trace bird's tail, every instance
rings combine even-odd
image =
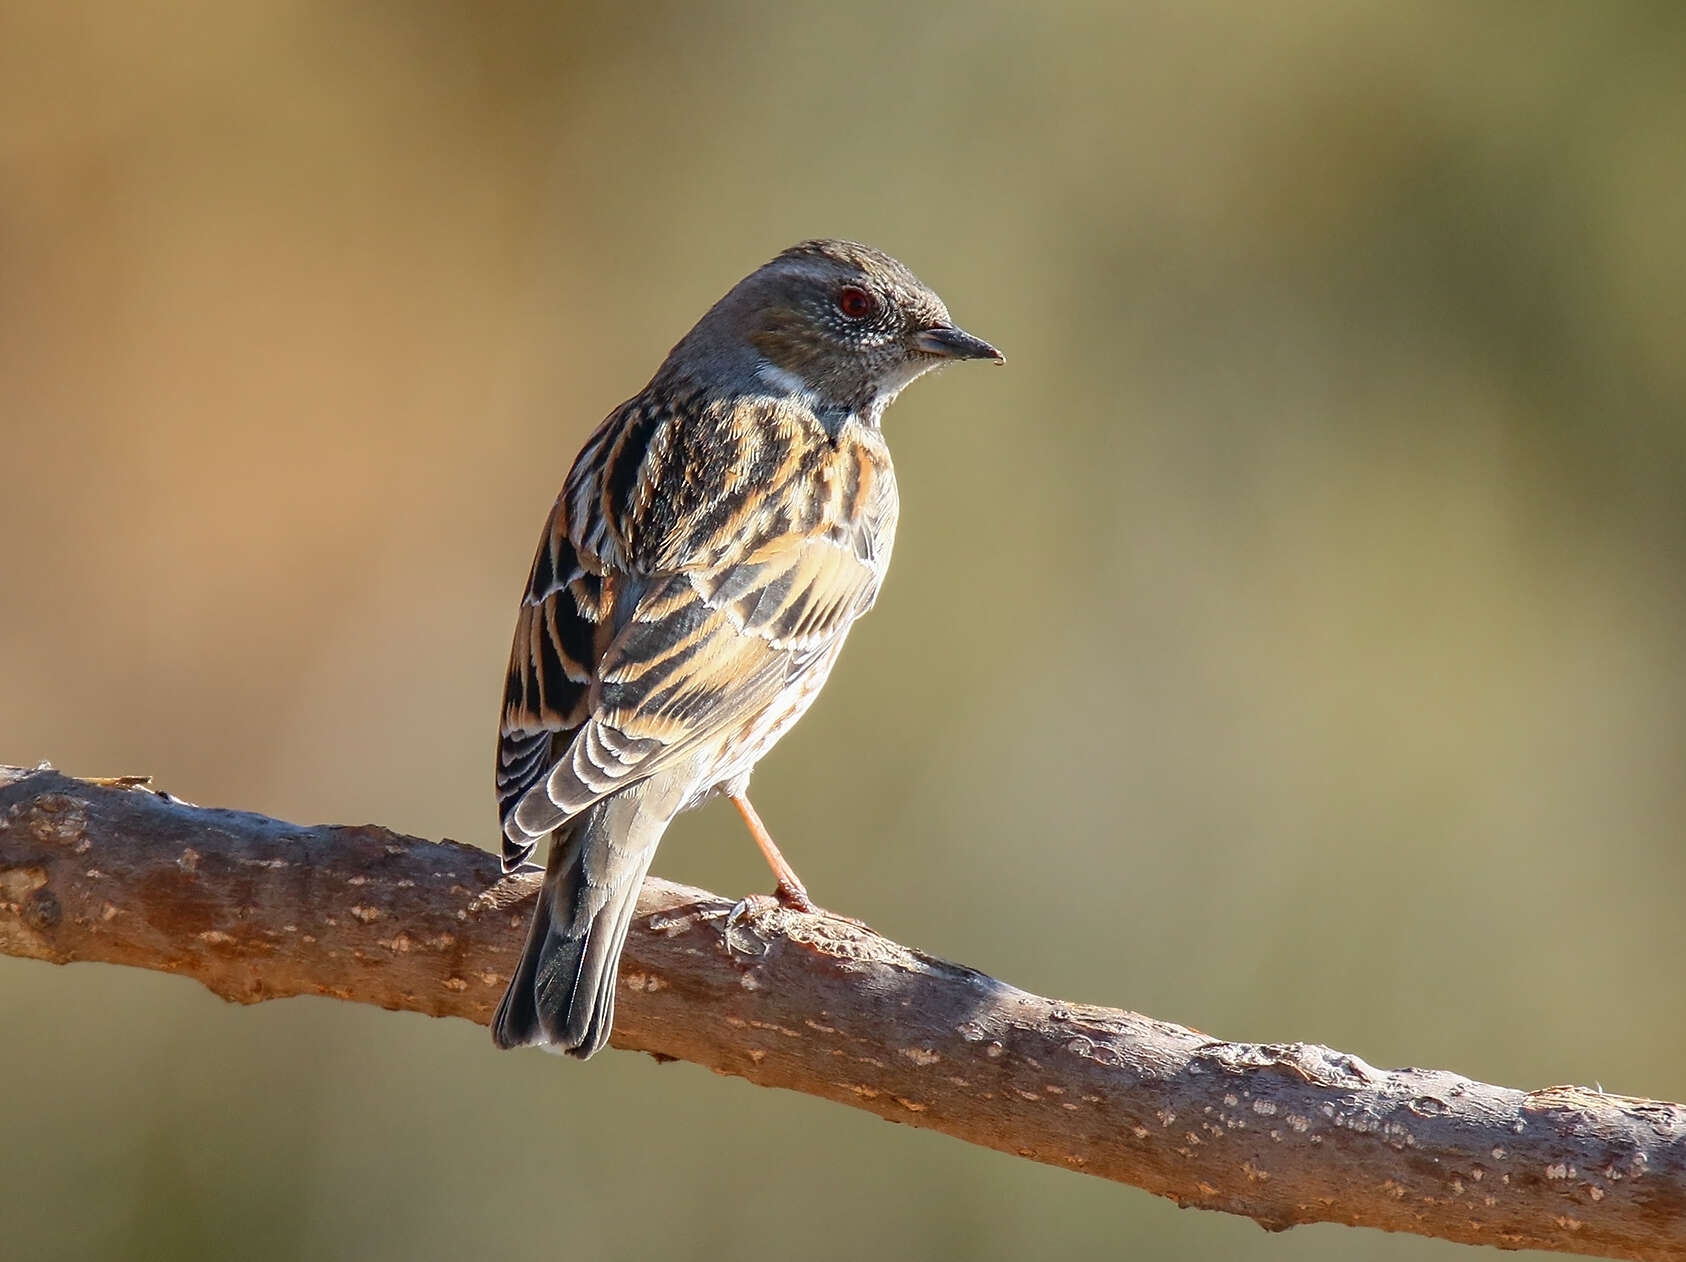
[[[653,808],[637,785],[591,806],[554,833],[545,877],[521,959],[490,1024],[494,1040],[502,1049],[538,1044],[585,1059],[607,1043],[613,1019],[616,971],[643,879],[672,812]]]

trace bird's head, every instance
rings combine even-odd
[[[876,423],[885,408],[910,381],[952,359],[1005,359],[993,346],[955,326],[943,301],[898,260],[867,246],[840,240],[812,240],[792,247],[744,279],[713,307],[675,350],[669,362],[750,378],[745,387],[778,395],[800,395],[818,409],[843,409]]]

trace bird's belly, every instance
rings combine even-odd
[[[840,639],[821,659],[795,679],[767,706],[731,734],[721,747],[711,775],[704,781],[705,785],[686,802],[685,810],[715,795],[741,792],[755,766],[803,715],[821,691],[841,649]]]

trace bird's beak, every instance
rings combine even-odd
[[[956,327],[948,326],[938,326],[921,331],[914,340],[919,349],[927,353],[949,359],[990,359],[998,363],[1005,363],[1005,357],[992,345]]]

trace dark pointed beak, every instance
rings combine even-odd
[[[938,326],[921,331],[915,338],[916,345],[924,352],[949,359],[989,359],[999,363],[1005,363],[1005,356],[990,344],[956,327],[948,326]]]

